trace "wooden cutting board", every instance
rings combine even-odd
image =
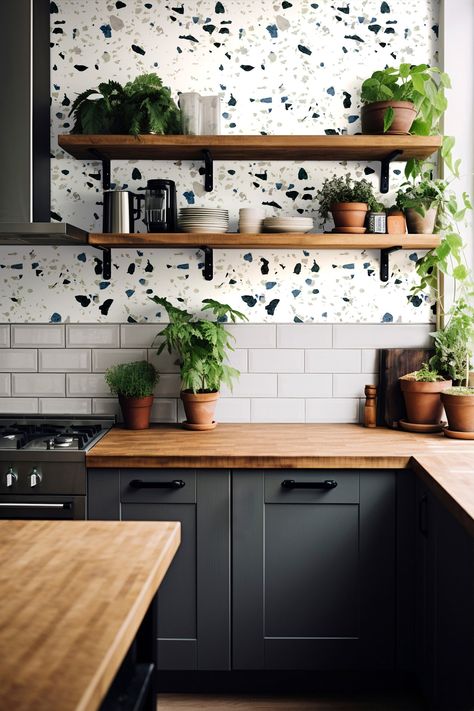
[[[416,370],[433,355],[433,350],[427,349],[381,349],[379,353],[380,363],[380,371],[378,391],[377,414],[377,424],[394,428],[398,426],[398,421],[406,417],[405,405],[398,380],[401,376]]]

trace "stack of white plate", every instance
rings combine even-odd
[[[279,233],[302,232],[310,232],[313,228],[313,219],[311,218],[299,216],[283,216],[281,217],[271,217],[265,218],[263,224],[265,231],[270,232]]]
[[[184,232],[195,233],[224,233],[228,231],[229,220],[228,211],[223,209],[203,208],[196,207],[194,208],[180,208],[179,225],[180,229]]]

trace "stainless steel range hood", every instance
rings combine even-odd
[[[66,223],[50,222],[50,5],[49,0],[0,0],[0,65],[5,69],[2,87],[2,103],[0,118],[0,245],[45,244],[71,244],[87,242],[87,232]]]

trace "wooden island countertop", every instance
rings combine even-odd
[[[0,521],[0,695],[0,708],[18,711],[73,711],[96,711],[107,692],[180,543],[180,524],[175,522],[14,521]]]
[[[94,468],[229,468],[238,469],[261,468],[270,469],[281,468],[296,469],[303,468],[336,469],[353,468],[398,469],[411,468],[424,477],[437,495],[442,497],[462,522],[474,535],[474,441],[452,440],[441,434],[423,435],[384,428],[368,429],[356,424],[219,424],[216,429],[206,432],[187,431],[176,425],[156,425],[147,430],[131,431],[119,426],[113,428],[87,453],[87,466]]]

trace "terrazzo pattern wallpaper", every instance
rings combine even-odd
[[[51,2],[52,219],[70,222],[88,230],[101,231],[101,163],[75,161],[57,147],[57,135],[71,130],[70,106],[78,93],[107,79],[125,82],[143,72],[157,72],[177,98],[178,92],[195,90],[203,94],[221,95],[223,134],[325,134],[360,131],[359,84],[375,69],[405,61],[437,63],[438,0],[345,0],[340,2],[300,0],[186,0],[182,1],[102,0]],[[403,251],[392,255],[390,282],[379,282],[379,251],[216,250],[214,281],[206,282],[201,275],[203,254],[197,249],[114,250],[111,281],[101,278],[101,253],[91,248],[0,248],[0,305],[2,321],[110,322],[159,321],[163,317],[147,296],[156,293],[180,300],[193,311],[206,296],[232,303],[254,322],[377,322],[425,323],[433,319],[433,305],[428,294],[409,300],[417,254]],[[378,190],[378,165],[369,163],[245,163],[215,162],[215,191],[204,193],[201,163],[116,161],[113,165],[113,183],[120,189],[143,190],[148,179],[160,177],[176,180],[179,206],[193,205],[229,208],[232,230],[236,229],[239,206],[263,206],[268,215],[305,214],[315,218],[315,231],[320,231],[315,193],[326,175],[351,173],[355,178],[368,177]],[[402,176],[403,164],[393,165],[391,191],[383,200],[389,206]]]

